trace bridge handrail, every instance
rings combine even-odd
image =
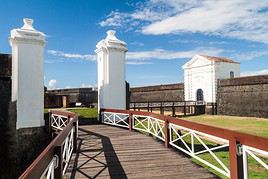
[[[126,113],[134,115],[141,115],[153,117],[169,123],[175,124],[205,133],[229,140],[230,139],[235,139],[240,142],[240,144],[246,145],[252,147],[268,151],[268,139],[264,137],[254,135],[235,131],[233,130],[221,128],[204,124],[199,123],[176,118],[170,116],[166,116],[159,114],[149,112],[141,111],[122,110],[116,109],[101,109],[102,113],[103,112]]]
[[[190,135],[193,137],[195,132],[203,134],[203,135],[212,136],[223,141],[226,141],[227,143],[214,149],[218,149],[220,147],[229,147],[230,163],[230,170],[223,166],[225,170],[222,174],[229,177],[234,178],[238,178],[238,176],[244,175],[244,178],[247,178],[247,165],[246,163],[247,157],[242,155],[246,153],[253,155],[250,151],[251,150],[257,153],[268,157],[268,138],[253,135],[239,132],[233,130],[216,127],[198,123],[176,118],[170,116],[166,116],[149,112],[139,111],[122,110],[114,109],[101,109],[102,114],[107,112],[111,113],[124,114],[128,114],[128,125],[129,130],[140,130],[135,127],[135,116],[142,118],[144,118],[140,120],[148,120],[148,126],[144,126],[148,132],[149,128],[150,129],[155,131],[149,132],[153,135],[164,141],[166,147],[172,146],[181,149],[173,143],[171,133],[172,127],[176,126],[185,130],[188,130]],[[254,156],[256,160],[268,170],[268,165],[263,163],[255,156]],[[195,152],[190,152],[186,153],[194,157]],[[157,120],[163,121],[164,125],[159,123]],[[164,136],[159,136],[162,132],[164,129]],[[154,118],[157,119],[150,123],[149,120],[153,120]],[[158,128],[158,132],[156,132],[156,127]],[[208,148],[206,151],[211,152]],[[117,124],[115,121],[113,125]],[[151,126],[155,124],[155,127]],[[200,138],[197,140],[201,140]],[[219,164],[223,165],[222,163]]]
[[[56,115],[65,116],[66,118],[70,117],[70,119],[67,124],[52,141],[42,152],[25,171],[20,175],[19,179],[23,179],[40,178],[44,173],[50,166],[52,164],[53,169],[52,174],[50,177],[45,177],[48,178],[53,178],[55,175],[55,178],[62,178],[64,168],[63,163],[64,161],[61,159],[65,157],[63,156],[62,155],[62,151],[64,147],[62,145],[69,141],[70,140],[73,144],[71,153],[72,152],[76,152],[76,148],[77,144],[76,142],[77,138],[78,120],[78,118],[76,114],[71,112],[63,111],[51,110],[50,112],[50,116],[52,115]],[[67,141],[65,140],[69,138],[71,138]],[[55,174],[54,171],[54,167],[55,169]]]
[[[182,107],[188,105],[188,106],[205,105],[205,102],[203,101],[141,101],[139,102],[130,102],[130,108],[145,108],[149,107],[151,108],[168,107]]]

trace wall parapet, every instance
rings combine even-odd
[[[134,87],[130,88],[130,91],[133,92],[147,92],[152,91],[167,90],[181,90],[179,89],[183,90],[184,88],[184,83],[174,83],[176,84],[172,84],[158,85],[147,86],[141,87]]]
[[[235,78],[229,79],[225,79],[219,80],[219,86],[223,87],[224,86],[236,86],[251,85],[268,84],[268,75],[259,75],[257,76],[248,76]]]

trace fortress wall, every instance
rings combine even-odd
[[[161,101],[183,101],[184,99],[184,90],[183,83],[178,83],[176,84],[160,85],[130,88],[130,102],[140,102]],[[90,88],[77,88],[75,89],[67,89],[51,90],[47,91],[46,95],[45,96],[45,106],[48,107],[58,107],[62,105],[61,100],[61,96],[67,96],[67,100],[69,104],[77,102],[81,102],[84,104],[93,104],[97,103],[97,91],[95,91]]]
[[[223,115],[249,116],[258,117],[268,117],[268,74],[263,76],[241,77],[237,78],[221,80],[218,81],[217,96],[217,113]],[[161,85],[138,87],[130,88],[130,102],[148,102],[171,101],[184,101],[184,83],[177,83],[175,84]],[[59,90],[49,91],[50,94],[61,95],[66,95],[69,102],[97,103],[97,91],[92,91],[89,89],[66,89],[64,90]],[[60,103],[60,99],[58,99],[58,103]]]
[[[227,115],[243,116],[262,117],[268,117],[268,75],[261,75],[263,76],[259,76],[243,77],[230,79],[220,80],[219,79],[217,100],[218,114]]]
[[[177,83],[175,84],[160,85],[150,86],[140,87],[130,88],[130,102],[151,102],[170,101],[184,101],[184,84],[182,83]]]

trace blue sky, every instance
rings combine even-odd
[[[62,1],[58,0],[40,0],[26,1],[0,0],[0,53],[10,53],[11,51],[8,41],[10,30],[23,26],[22,19],[26,17],[34,19],[34,27],[47,35],[47,41],[45,55],[45,85],[51,88],[85,87],[97,85],[97,67],[94,50],[97,42],[106,37],[106,31],[112,29],[117,31],[116,35],[121,40],[125,41],[128,45],[126,72],[126,77],[131,86],[139,86],[183,82],[183,72],[181,66],[196,54],[203,54],[230,58],[241,63],[241,75],[268,74],[268,1],[247,1],[243,0],[223,1],[217,1],[159,0],[134,1],[112,0],[99,0],[95,1],[85,0]]]

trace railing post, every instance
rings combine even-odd
[[[77,121],[73,123],[74,127],[74,131],[73,138],[74,136],[73,141],[73,152],[76,153],[77,151],[77,145],[78,131],[78,119]]]
[[[184,112],[184,116],[186,116],[186,101],[184,101],[184,108],[183,106]]]
[[[67,117],[67,124],[66,125],[70,122],[70,118],[71,118],[69,114]]]
[[[52,118],[51,117],[52,113],[50,112],[47,114],[49,115],[48,122],[48,130],[50,137],[51,135],[52,130],[51,126],[52,122],[51,123]]]
[[[194,115],[197,115],[197,102],[195,102],[194,105]]]
[[[100,109],[99,112],[99,117],[98,115],[99,119],[99,123],[103,123],[102,119],[102,115],[103,109]]]
[[[133,123],[132,119],[133,117],[133,113],[129,112],[129,131],[132,131],[133,127]]]
[[[174,101],[172,104],[172,116],[175,117],[176,113],[175,115],[175,110]]]
[[[170,142],[169,129],[170,131],[169,127],[169,123],[168,119],[165,119],[165,128],[164,126],[165,132],[165,147],[169,148],[170,147],[169,140]]]
[[[160,114],[163,115],[164,115],[164,110],[163,109],[162,102],[160,102]]]
[[[55,179],[62,179],[63,164],[62,159],[62,146],[60,145],[58,146],[56,146],[54,150],[55,150],[54,152],[55,154],[58,158],[57,157],[58,161],[58,165],[56,169],[55,170],[54,175]]]
[[[237,143],[237,151],[238,149],[237,155],[238,153],[237,157],[238,173],[238,178],[240,179],[244,179],[244,175],[243,162],[243,152],[242,145],[239,143]]]
[[[233,179],[242,179],[244,178],[243,173],[243,158],[242,153],[239,148],[240,146],[239,142],[235,139],[237,138],[231,138],[229,141],[229,147],[230,165],[230,178]]]

